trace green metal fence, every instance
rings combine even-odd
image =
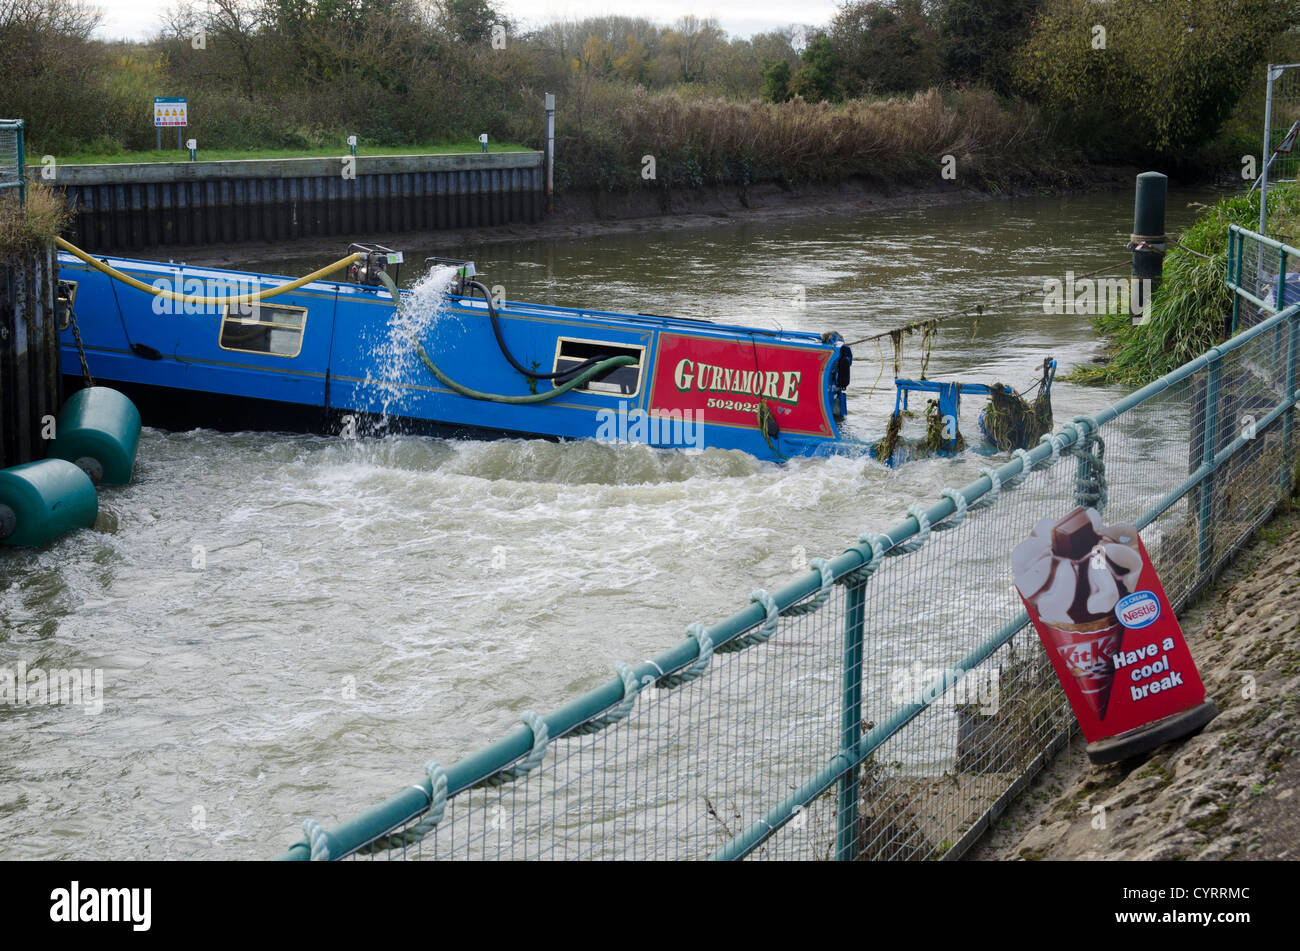
[[[24,164],[24,136],[22,120],[0,120],[0,191],[18,188],[21,203],[25,203],[26,182]]]
[[[720,622],[688,627],[688,637],[652,661],[620,666],[611,680],[544,717],[527,712],[513,733],[452,765],[428,764],[423,778],[381,805],[328,831],[311,819],[285,858],[692,858],[925,859],[959,856],[1074,728],[1068,705],[1012,586],[1010,552],[1044,518],[1055,520],[1077,504],[1096,506],[1108,522],[1136,522],[1176,609],[1202,589],[1294,487],[1297,459],[1295,429],[1300,312],[1285,281],[1299,251],[1235,228],[1228,276],[1249,329],[1092,417],[1079,417],[963,488],[910,507],[906,517],[879,535],[867,535],[775,593],[755,591],[746,607]]]

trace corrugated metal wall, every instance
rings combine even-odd
[[[57,278],[57,260],[52,250],[16,258],[0,265],[0,469],[43,458],[47,447],[41,438],[42,418],[47,415],[57,416],[61,402],[61,379],[55,297]]]
[[[88,166],[62,170],[53,184],[63,189],[78,214],[69,240],[91,251],[121,251],[156,246],[208,244],[338,235],[360,240],[376,234],[536,222],[543,211],[543,172],[539,153],[503,153],[481,157],[492,166],[367,172],[375,160],[359,159],[355,179],[335,174],[294,174],[296,161],[312,173],[329,161],[338,169],[338,160],[296,160],[266,163],[268,175],[259,175],[256,168],[233,168],[264,163],[200,163],[181,167],[186,180],[177,180],[176,166],[124,166],[117,176],[103,171],[87,175]],[[211,166],[211,177],[195,178],[205,164]],[[475,156],[456,156],[458,165],[470,165]],[[384,165],[404,164],[386,158]]]

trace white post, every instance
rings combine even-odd
[[[1282,75],[1282,68],[1269,63],[1267,77],[1264,137],[1264,142],[1260,178],[1261,206],[1259,222],[1259,234],[1266,235],[1267,213],[1268,163],[1271,156],[1271,146],[1273,90],[1274,80]]]
[[[555,95],[548,92],[545,96],[546,123],[545,184],[546,206],[548,214],[553,212],[554,162],[555,112]]]

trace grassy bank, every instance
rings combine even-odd
[[[1165,259],[1162,282],[1152,298],[1149,322],[1133,327],[1127,314],[1114,314],[1093,318],[1098,330],[1108,341],[1102,362],[1077,368],[1068,378],[1071,382],[1090,384],[1117,384],[1139,387],[1188,362],[1225,339],[1232,307],[1232,295],[1225,283],[1229,226],[1235,224],[1253,230],[1259,226],[1259,196],[1257,192],[1229,197],[1205,209],[1196,222],[1169,249]],[[1293,185],[1269,191],[1269,228],[1275,234],[1294,235],[1300,227],[1300,189]]]
[[[199,148],[198,157],[200,161],[218,161],[334,157],[349,154],[345,136],[338,147],[255,149],[225,148]],[[108,152],[80,151],[54,156],[59,164],[112,164],[182,162],[189,161],[188,150],[163,149]],[[361,156],[432,154],[478,153],[481,147],[477,141],[411,145],[358,145],[357,153]],[[526,146],[513,143],[492,143],[488,144],[490,152],[518,152],[529,150]],[[26,161],[30,164],[38,164],[43,156],[28,153]],[[165,139],[172,134],[169,130],[163,134]]]

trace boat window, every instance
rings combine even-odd
[[[227,305],[224,311],[220,335],[220,345],[222,349],[273,355],[292,358],[300,354],[307,309],[259,302],[251,305]]]
[[[57,288],[55,311],[58,322],[59,330],[66,330],[70,325],[74,313],[75,299],[78,285],[76,281],[59,280]]]
[[[593,358],[610,358],[620,356],[631,356],[638,362],[616,368],[591,379],[575,391],[614,395],[629,398],[639,393],[642,371],[644,347],[613,344],[596,341],[560,338],[557,343],[557,353],[554,370],[558,372],[575,367]]]

